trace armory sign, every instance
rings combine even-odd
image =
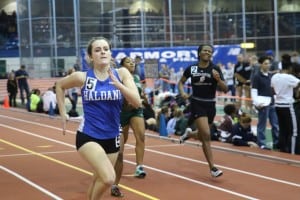
[[[158,71],[160,68],[160,64],[164,63],[168,65],[170,68],[174,68],[177,72],[181,66],[184,68],[193,63],[197,62],[198,58],[197,51],[198,46],[191,46],[187,47],[168,47],[146,48],[125,48],[113,49],[113,56],[118,63],[123,57],[128,56],[134,58],[138,56],[142,57],[143,61],[141,65],[142,72],[141,76],[144,77],[144,66],[146,60],[151,60],[153,64],[153,60],[157,60],[157,65]],[[238,45],[215,45],[214,47],[213,62],[216,64],[220,62],[225,65],[229,62],[236,62],[236,56],[242,52],[242,48]],[[83,60],[83,70],[86,70],[87,65],[85,59],[81,59]],[[82,52],[82,58],[86,57],[84,50]]]

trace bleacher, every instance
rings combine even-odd
[[[31,91],[33,88],[37,88],[41,90],[41,94],[48,90],[49,87],[52,87],[57,80],[61,78],[43,78],[41,79],[28,79],[28,81],[30,89]],[[7,81],[7,79],[0,79],[0,101],[4,101],[3,100],[7,94],[8,96],[6,87]],[[17,98],[19,98],[19,92],[18,90],[18,94]]]

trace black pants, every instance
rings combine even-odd
[[[17,106],[16,101],[17,93],[10,93],[9,98],[9,105],[12,107],[16,107]]]
[[[296,121],[297,119],[297,132],[298,130],[296,140],[295,154],[298,154],[299,156],[300,152],[300,101],[295,103],[294,104],[295,115],[297,116]]]
[[[21,84],[20,86],[19,84],[20,95],[22,103],[23,104],[25,103],[24,92],[25,90],[27,102],[29,102],[30,98],[29,100],[30,95],[29,86],[25,84],[26,85]]]
[[[280,151],[283,152],[291,153],[295,153],[296,140],[298,131],[297,128],[297,123],[296,116],[293,104],[292,104],[288,107],[276,107],[276,112],[278,117],[279,131],[279,143],[278,143]]]

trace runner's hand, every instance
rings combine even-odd
[[[111,69],[110,70],[109,68],[108,73],[112,81],[109,83],[112,84],[118,88],[122,83],[119,81],[113,73]]]
[[[220,75],[217,70],[213,69],[212,72],[213,72],[213,76],[214,78],[217,82],[221,80]]]

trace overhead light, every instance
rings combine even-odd
[[[246,43],[242,43],[240,44],[241,48],[247,49],[251,49],[255,47],[255,44],[250,42],[249,43],[245,42]]]

